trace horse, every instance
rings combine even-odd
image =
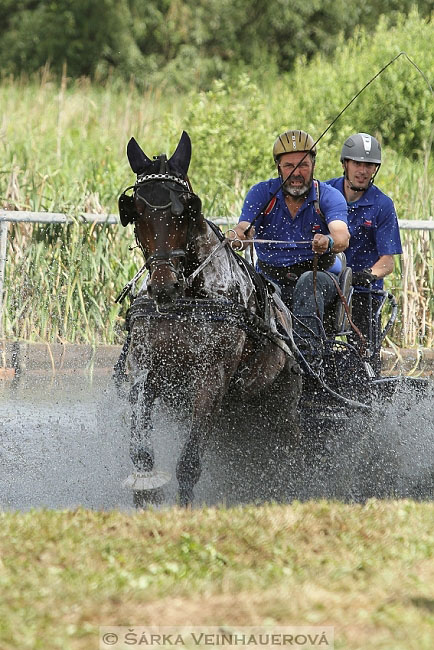
[[[127,144],[127,156],[132,170],[137,176],[136,182],[119,196],[119,209],[122,226],[133,224],[137,243],[144,255],[148,280],[133,301],[127,315],[129,333],[125,350],[130,386],[129,398],[132,408],[131,423],[130,456],[136,472],[125,482],[134,492],[135,506],[161,502],[163,485],[169,477],[154,469],[154,450],[151,442],[153,406],[157,399],[189,421],[188,435],[177,462],[178,498],[182,506],[192,505],[195,487],[201,473],[203,455],[214,425],[230,402],[238,409],[249,412],[252,404],[264,402],[267,395],[274,394],[273,419],[277,423],[280,409],[285,422],[297,423],[296,407],[301,391],[300,369],[291,348],[292,330],[289,312],[270,287],[262,287],[253,269],[232,248],[229,241],[212,222],[206,220],[202,214],[200,198],[194,193],[187,174],[191,158],[191,139],[184,130],[173,154],[169,159],[163,154],[150,159],[132,137]]]

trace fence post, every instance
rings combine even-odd
[[[3,219],[0,223],[0,339],[3,334],[3,293],[5,276],[6,254],[7,247],[8,225],[9,225],[8,221],[3,221]]]

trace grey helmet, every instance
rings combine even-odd
[[[347,138],[342,148],[340,160],[342,162],[346,159],[363,162],[374,163],[380,165],[381,163],[381,146],[374,136],[364,133],[358,133]]]

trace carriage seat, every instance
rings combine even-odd
[[[327,308],[324,317],[324,327],[328,335],[336,336],[345,333],[350,327],[344,305],[338,295],[332,305]],[[337,253],[342,265],[342,269],[337,277],[337,279],[340,289],[346,300],[351,314],[351,303],[353,291],[352,282],[352,268],[347,266],[345,253]]]

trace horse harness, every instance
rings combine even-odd
[[[169,169],[167,157],[163,154],[157,157],[159,161],[159,173],[138,174],[136,184],[127,188],[121,195],[118,202],[121,223],[125,228],[130,222],[134,224],[135,239],[145,258],[145,264],[125,286],[115,301],[121,303],[124,299],[135,287],[136,282],[147,269],[150,273],[160,266],[169,267],[170,271],[174,273],[179,283],[186,287],[191,287],[195,279],[217,253],[224,247],[243,269],[251,279],[255,287],[259,310],[267,322],[269,313],[269,309],[265,295],[264,283],[262,279],[250,265],[227,245],[228,242],[217,226],[207,219],[208,224],[220,241],[201,264],[185,278],[183,261],[187,254],[188,247],[193,238],[192,233],[194,217],[200,214],[201,202],[198,196],[193,192],[189,180],[172,173]],[[186,249],[172,249],[164,252],[160,252],[147,256],[142,244],[139,239],[137,229],[137,223],[140,216],[135,203],[136,196],[151,210],[166,210],[170,208],[172,216],[180,216],[186,210],[186,202],[181,200],[182,197],[188,197],[187,207],[192,218],[188,219],[187,228]],[[156,182],[169,192],[167,199],[160,198],[156,201],[153,195],[153,187]],[[173,261],[180,258],[180,262],[176,267]],[[131,189],[135,190],[131,196],[126,193]]]

